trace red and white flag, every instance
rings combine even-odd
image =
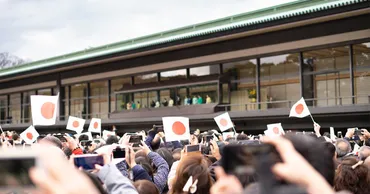
[[[214,119],[218,126],[221,131],[222,132],[227,130],[233,127],[233,124],[229,115],[227,111],[226,113],[224,113],[214,118]]]
[[[273,124],[268,124],[267,126],[267,130],[265,131],[264,132],[266,136],[273,137],[284,135],[285,133],[281,124],[282,123],[277,123]]]
[[[162,119],[163,123],[163,127],[165,135],[166,142],[182,140],[189,140],[190,138],[189,118],[183,117],[163,117]]]
[[[311,114],[307,106],[303,97],[299,100],[299,101],[295,103],[291,109],[289,117],[295,117],[302,118],[310,115]]]
[[[59,95],[55,96],[34,95],[31,95],[30,100],[31,98],[31,107],[33,126],[39,125],[42,126],[47,126],[54,125],[56,121],[57,112],[58,108],[58,101]]]
[[[30,125],[32,126],[30,126],[24,131],[20,134],[20,137],[28,144],[32,144],[35,140],[36,142],[37,137],[39,137],[39,134],[34,127],[34,126]]]
[[[108,139],[108,137],[116,135],[116,133],[111,131],[105,130],[104,130],[102,135],[104,140]]]
[[[69,116],[69,117],[66,129],[74,131],[78,134],[80,134],[83,130],[84,125],[85,123],[85,119],[77,118],[78,117]]]
[[[90,124],[88,130],[90,132],[101,133],[101,119],[97,118],[92,118],[90,122]]]

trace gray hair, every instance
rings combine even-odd
[[[359,157],[361,160],[365,160],[366,158],[370,156],[370,147],[368,146],[363,146],[359,149],[358,154],[359,152]]]
[[[348,141],[344,139],[337,139],[335,144],[337,156],[338,158],[342,157],[346,155],[352,151],[350,143]],[[344,149],[337,146],[341,143],[342,143],[342,142],[346,144],[347,145],[346,148],[345,147]]]

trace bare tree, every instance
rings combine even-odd
[[[22,59],[7,52],[0,52],[0,69],[6,68],[23,64],[25,63],[25,60]]]

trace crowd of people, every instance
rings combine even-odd
[[[291,132],[279,137],[273,138],[260,135],[254,136],[241,133],[226,139],[221,134],[214,130],[202,132],[198,130],[194,131],[188,141],[178,141],[166,142],[166,138],[164,133],[155,129],[137,132],[143,139],[139,146],[133,146],[130,140],[132,134],[112,135],[105,139],[98,137],[91,139],[85,135],[74,137],[67,134],[50,134],[39,137],[31,148],[41,150],[39,158],[43,165],[43,170],[37,167],[30,169],[29,175],[32,181],[42,193],[64,193],[69,194],[82,193],[97,194],[102,193],[121,194],[159,194],[163,193],[176,194],[196,193],[203,194],[243,194],[268,194],[288,193],[297,194],[303,193],[314,194],[351,193],[356,194],[370,194],[370,133],[365,129],[361,129],[361,133],[357,133],[355,129],[348,129],[344,138],[331,139],[320,133],[320,127],[314,125],[315,134],[306,134]],[[86,171],[76,168],[71,161],[74,157],[84,154],[98,154],[104,157],[104,164],[95,166],[93,171]],[[24,144],[16,132],[6,132],[1,135],[1,143],[2,149],[9,149]],[[120,160],[112,159],[112,151],[119,147],[125,150],[125,156]],[[190,150],[190,146],[200,145],[200,150]],[[357,144],[361,148],[353,151]]]
[[[193,98],[186,96],[183,101],[183,104],[182,103],[181,97],[177,96],[175,100],[170,97],[169,99],[166,98],[165,97],[161,103],[159,100],[152,100],[150,103],[150,108],[169,107],[177,106],[181,105],[187,105],[206,104],[211,104],[212,102],[212,100],[210,96],[208,95],[207,94],[205,100],[199,95],[195,95],[197,96],[193,96]],[[132,101],[125,104],[125,109],[128,110],[132,110],[144,108],[148,108],[145,106],[143,108],[140,102],[141,101],[134,102],[136,101]]]

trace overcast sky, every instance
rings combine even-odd
[[[133,1],[125,0],[0,0],[0,52],[9,52],[22,58],[33,61],[84,49],[89,47],[93,47],[137,37],[175,28],[215,19],[249,11],[292,1],[292,0],[188,0],[137,0]]]

